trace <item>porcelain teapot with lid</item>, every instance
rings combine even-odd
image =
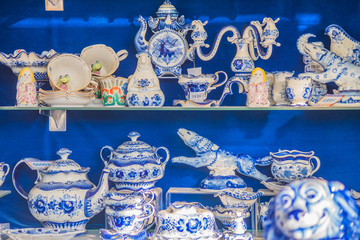
[[[74,161],[67,158],[71,153],[70,149],[62,148],[56,153],[62,158],[55,161],[43,161],[33,158],[26,158],[19,161],[13,169],[12,179],[15,189],[21,196],[27,200],[31,214],[47,228],[71,229],[84,230],[86,225],[90,218],[102,211],[105,207],[104,200],[108,191],[108,181],[109,169],[103,169],[98,186],[96,186],[88,180],[87,174],[91,168],[84,168]],[[18,182],[19,173],[18,166],[24,162],[33,170],[37,170],[38,174],[38,178],[35,183],[35,185],[27,194]]]
[[[104,146],[101,150],[100,155],[105,164],[110,171],[109,179],[115,183],[117,189],[122,189],[126,188],[131,190],[146,189],[153,187],[156,181],[162,178],[164,174],[166,163],[168,162],[170,155],[168,149],[165,147],[153,147],[144,142],[137,140],[140,134],[136,132],[131,132],[128,136],[131,140],[124,143],[115,150],[109,146]],[[158,150],[164,150],[166,154],[165,161],[161,162],[162,157],[158,155]],[[110,150],[110,154],[108,157],[104,156],[104,150]]]

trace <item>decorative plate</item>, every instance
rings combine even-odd
[[[56,229],[34,228],[24,228],[22,229],[7,229],[2,231],[3,234],[7,235],[10,239],[17,240],[68,240],[72,239],[76,236],[85,233],[85,231],[69,230]]]
[[[180,75],[177,71],[181,71],[180,67],[186,59],[188,45],[185,39],[178,32],[169,29],[165,29],[158,32],[152,36],[149,42],[149,52],[152,57],[152,61],[157,68],[159,68],[154,70],[163,73],[171,73],[175,75]]]

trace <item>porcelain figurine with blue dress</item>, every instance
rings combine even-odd
[[[292,182],[287,186],[270,202],[268,215],[264,221],[264,240],[323,240],[327,239],[346,240],[354,240],[360,238],[360,226],[359,209],[349,191],[340,182],[315,179],[305,179]]]
[[[353,49],[355,45],[347,46],[345,41],[343,48],[335,47],[332,49],[338,49],[336,53],[318,45],[307,41],[311,37],[316,37],[312,34],[304,34],[298,39],[297,44],[300,53],[304,55],[309,55],[312,59],[320,64],[324,68],[324,72],[320,73],[303,73],[298,76],[307,76],[312,78],[312,80],[322,83],[327,83],[334,82],[338,87],[336,94],[345,95],[345,97],[335,104],[335,106],[348,105],[356,106],[360,105],[360,66],[353,63],[355,61],[347,61],[349,49]],[[329,27],[326,32],[333,38],[338,39],[345,38],[346,34],[340,35],[336,34],[336,30],[330,30],[335,28],[333,27]],[[346,49],[346,51],[338,50],[340,49]],[[340,57],[337,53],[340,53]]]
[[[32,158],[26,158],[19,161],[14,168],[12,178],[15,189],[21,196],[27,200],[31,214],[47,228],[70,230],[80,230],[86,232],[85,227],[89,220],[105,208],[104,200],[108,190],[108,182],[109,170],[104,168],[100,178],[98,186],[96,186],[88,180],[87,175],[90,169],[81,167],[77,162],[67,158],[71,153],[70,149],[63,148],[56,153],[62,158],[55,161],[43,161]],[[34,187],[27,194],[23,189],[19,183],[19,165],[25,162],[31,169],[38,171],[38,178]]]
[[[181,156],[172,158],[172,162],[186,164],[197,168],[206,166],[210,171],[210,175],[201,182],[200,188],[209,189],[241,188],[245,188],[246,184],[241,177],[237,176],[235,172],[236,171],[243,175],[251,177],[261,181],[269,178],[256,169],[255,165],[266,166],[272,164],[272,158],[268,156],[262,158],[256,159],[248,155],[242,154],[240,155],[232,153],[222,149],[208,139],[194,132],[181,128],[178,131],[179,137],[183,140],[185,144],[195,151],[197,157],[189,157]]]

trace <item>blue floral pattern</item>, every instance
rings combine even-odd
[[[80,200],[80,196],[74,195],[76,196],[71,196],[67,194],[59,197],[56,196],[46,197],[40,194],[33,198],[29,198],[29,207],[32,213],[39,215],[43,215],[47,216],[51,215],[60,216],[66,215],[71,217],[76,215],[83,208],[84,204],[82,200]]]
[[[142,79],[138,81],[138,86],[141,87],[145,88],[146,87],[150,85],[150,81],[147,79]]]

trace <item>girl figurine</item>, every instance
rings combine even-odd
[[[270,102],[268,99],[268,88],[266,80],[266,75],[264,70],[260,68],[256,68],[251,72],[251,77],[249,81],[247,97],[247,106],[250,107],[268,107],[270,106]]]
[[[18,78],[17,87],[16,101],[17,99],[17,106],[37,106],[37,94],[34,75],[31,69],[26,67],[20,71]]]

